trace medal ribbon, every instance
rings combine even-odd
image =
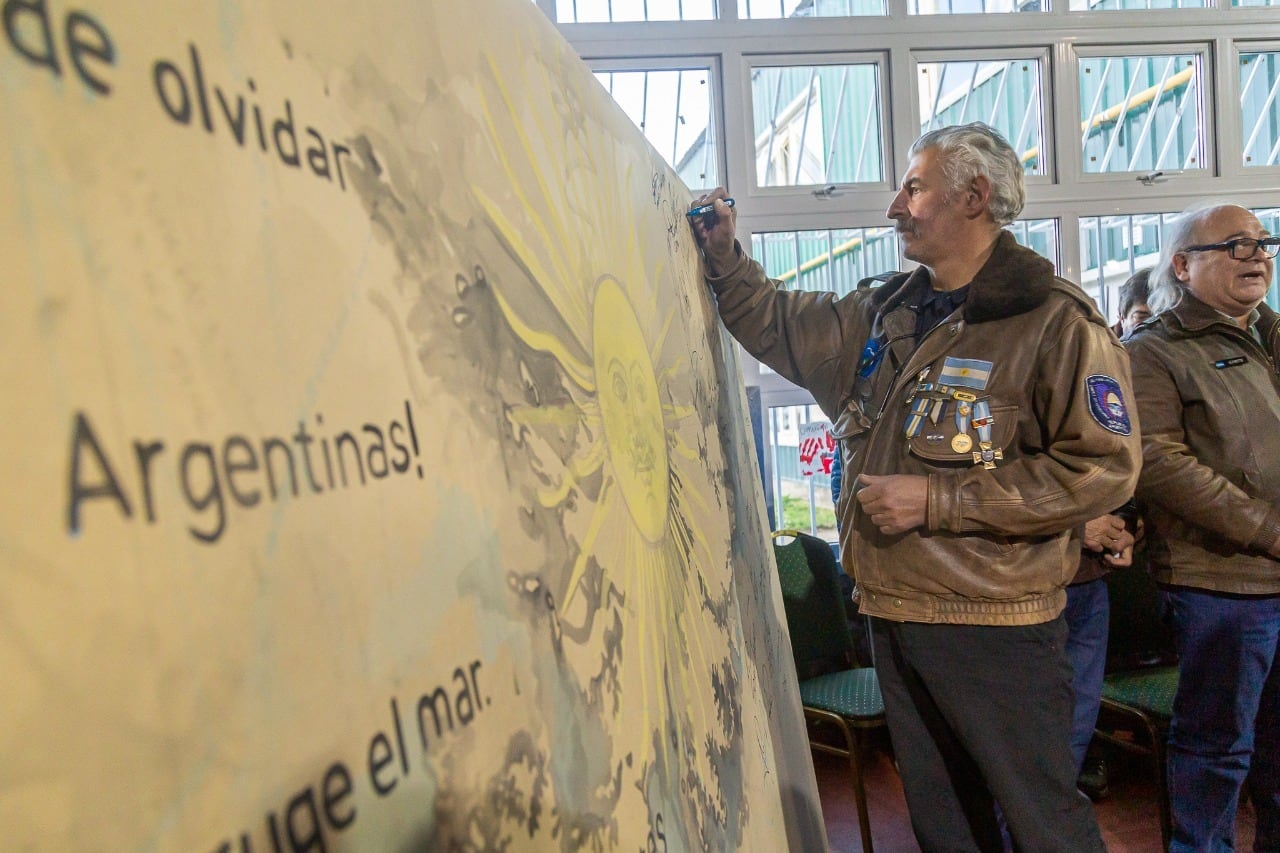
[[[975,402],[973,424],[977,431],[980,446],[989,449],[991,445],[993,418],[990,413],[989,400],[984,399]]]
[[[972,393],[958,391],[952,391],[952,395],[957,402],[955,419],[957,434],[967,434],[969,430],[970,419],[973,412],[973,404],[976,398]]]

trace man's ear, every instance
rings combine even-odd
[[[1187,255],[1183,253],[1175,253],[1172,258],[1172,269],[1177,280],[1184,282],[1189,281],[1189,272],[1188,268]]]
[[[980,175],[973,179],[966,191],[964,197],[965,212],[971,219],[988,213],[992,194],[992,186],[988,177]]]

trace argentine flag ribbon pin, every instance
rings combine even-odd
[[[975,359],[963,359],[949,356],[945,358],[938,382],[945,385],[972,388],[978,390],[984,390],[987,384],[992,366],[992,362]]]

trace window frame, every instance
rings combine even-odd
[[[1044,165],[1044,173],[1039,175],[1024,175],[1029,192],[1032,186],[1051,185],[1058,182],[1057,153],[1052,112],[1052,95],[1051,47],[1046,46],[1011,48],[994,51],[990,48],[941,50],[931,48],[910,51],[913,80],[918,81],[921,64],[944,62],[1016,61],[1033,60],[1039,64],[1040,105],[1042,142],[1041,158]],[[918,118],[920,114],[919,89],[918,83],[912,89],[914,112],[918,127]]]
[[[1073,81],[1075,94],[1075,109],[1072,115],[1078,117],[1080,113],[1080,84],[1081,60],[1105,58],[1129,59],[1134,58],[1165,58],[1175,55],[1196,55],[1200,74],[1200,98],[1196,108],[1199,115],[1202,168],[1194,170],[1174,169],[1152,170],[1120,170],[1094,173],[1085,171],[1083,143],[1080,139],[1079,118],[1074,126],[1076,142],[1072,149],[1072,161],[1079,174],[1077,180],[1085,184],[1114,181],[1118,178],[1136,179],[1153,171],[1161,171],[1170,176],[1175,173],[1179,176],[1192,174],[1196,177],[1219,177],[1220,167],[1216,139],[1218,130],[1215,114],[1218,101],[1213,70],[1214,45],[1205,41],[1177,42],[1107,45],[1077,45],[1074,49]]]
[[[1247,166],[1243,161],[1244,152],[1243,113],[1240,101],[1241,95],[1240,60],[1242,55],[1250,53],[1273,53],[1280,57],[1280,28],[1275,40],[1242,39],[1229,41],[1224,51],[1230,59],[1223,62],[1222,94],[1218,103],[1229,104],[1230,115],[1221,117],[1223,125],[1219,137],[1232,144],[1228,150],[1236,152],[1236,156],[1222,158],[1221,169],[1224,176],[1246,180],[1271,179],[1273,186],[1280,185],[1280,160],[1274,165]],[[1272,103],[1272,109],[1280,111],[1280,95]]]
[[[890,148],[892,141],[888,129],[889,104],[886,83],[888,79],[887,55],[880,51],[805,53],[751,53],[742,55],[743,80],[746,88],[746,127],[748,131],[755,126],[754,104],[751,95],[751,73],[758,68],[801,68],[863,66],[870,65],[876,67],[877,83],[877,101],[881,119],[877,129],[880,135],[881,180],[822,184],[794,184],[761,187],[756,166],[755,136],[751,133],[743,134],[749,155],[749,183],[747,187],[749,198],[770,202],[779,198],[804,197],[820,198],[824,195],[821,191],[824,186],[834,186],[839,194],[854,192],[885,191],[892,187]]]
[[[727,175],[727,163],[723,116],[720,106],[723,100],[722,91],[723,76],[719,57],[713,54],[701,55],[654,57],[584,57],[583,61],[593,73],[618,73],[682,71],[708,71],[709,105],[708,128],[714,135],[716,150],[714,159],[718,182],[709,184],[708,189],[722,184]]]

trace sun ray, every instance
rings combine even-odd
[[[662,409],[664,416],[669,423],[677,423],[690,417],[696,414],[696,408],[692,406],[682,406],[672,403],[670,404],[663,404]]]
[[[493,292],[501,310],[517,335],[533,349],[549,353],[555,357],[571,380],[587,393],[595,392],[594,372],[590,366],[571,355],[561,341],[553,334],[532,329],[519,318],[499,290],[494,288]]]
[[[654,288],[649,292],[646,306],[651,316],[656,319],[660,314],[661,306],[659,300],[658,288]],[[654,266],[651,274],[652,280],[661,281],[667,265],[666,260],[659,260]],[[665,326],[663,332],[656,337],[654,344],[660,348],[664,342]]]
[[[649,660],[648,647],[652,640],[650,634],[649,603],[651,599],[646,582],[634,583],[634,578],[628,577],[628,588],[639,590],[637,608],[639,614],[634,628],[638,632],[637,645],[639,657],[639,671],[643,673],[652,672]],[[650,704],[650,679],[646,677],[640,679],[641,689],[641,724],[643,732],[648,730],[651,723]],[[634,546],[638,534],[632,529],[628,529],[627,534],[629,548]]]
[[[587,146],[572,153],[576,156],[571,158],[558,133],[554,133],[537,110],[531,114],[532,121],[547,145],[557,147],[555,163],[569,163],[573,158],[581,164],[577,169],[581,173],[581,166],[586,164],[588,174],[598,174],[593,151]],[[549,187],[543,181],[543,198],[548,201],[547,216],[552,222],[557,238],[557,247],[575,246],[575,233],[568,222],[561,204],[549,194]],[[547,68],[539,67],[547,91],[551,91],[555,84],[549,76]],[[517,128],[517,132],[524,136],[524,132]]]
[[[677,436],[672,436],[669,441],[668,445],[669,449],[673,451],[679,456],[693,462],[698,462],[701,458],[697,451],[690,447],[681,439]]]
[[[668,540],[681,547],[682,559],[686,565],[693,566],[700,563],[691,556],[697,551],[701,551],[706,565],[710,565],[713,559],[709,544],[704,537],[695,536],[679,520],[675,515],[668,518]],[[673,470],[670,487],[673,497],[673,501],[683,506],[683,501],[691,501],[704,511],[710,511],[704,496],[695,490],[686,490],[678,471]]]
[[[531,426],[550,425],[562,427],[570,427],[582,420],[582,414],[578,407],[571,403],[560,405],[510,407],[507,412],[508,419],[521,426]]]
[[[551,193],[528,138],[518,123],[514,129],[528,158],[532,172],[546,206],[560,227],[558,236],[549,234],[544,224],[544,216],[535,215],[530,217],[531,224],[549,250],[556,277],[547,276],[536,279],[572,328],[582,328],[586,321],[586,306],[570,292],[566,292],[565,285],[575,280],[559,247],[573,245],[572,236],[560,219],[558,212],[560,207]],[[498,156],[510,180],[510,186],[526,210],[535,210],[502,146],[496,146]],[[488,101],[482,96],[481,101],[486,123],[494,139],[502,138],[489,107]],[[495,81],[501,97],[511,114],[519,113],[495,69]]]
[[[664,597],[672,603],[690,595],[687,585],[688,570],[694,567],[686,561],[684,554],[678,550],[673,542],[667,542],[664,562],[670,565],[683,565],[687,571],[680,573],[683,579],[678,579],[676,572],[666,572],[662,575],[668,587]],[[677,623],[682,630],[672,633],[684,638],[684,646],[673,649],[677,655],[691,661],[703,661],[707,660],[702,638],[697,628],[698,620],[679,619]],[[682,694],[689,698],[696,708],[701,730],[706,731],[708,727],[706,702],[701,700],[702,694],[691,681],[693,674],[690,667],[679,667],[678,674]]]
[[[521,143],[521,147],[527,155],[536,186],[542,199],[547,205],[548,214],[554,218],[559,233],[555,235],[561,241],[551,245],[568,245],[571,234],[556,205],[557,197],[550,187],[534,153],[534,148],[523,126],[517,122],[511,128]],[[510,115],[520,115],[519,105],[511,96],[504,84],[493,57],[487,59],[500,95]],[[539,121],[536,111],[532,114],[535,126],[540,132],[541,139],[550,147],[558,141],[558,134],[548,133],[546,127]],[[554,152],[553,160],[560,165],[567,162],[566,152],[562,149]],[[528,199],[523,193],[518,182],[513,180],[513,186],[528,208]],[[485,101],[485,115],[491,130],[495,130],[493,120]],[[510,177],[517,178],[509,162],[504,156],[503,164]],[[539,219],[534,225],[544,237],[550,238]],[[499,138],[495,131],[495,138]]]
[[[665,346],[667,337],[676,315],[675,308],[668,312],[659,331],[655,334],[651,353],[651,357],[655,363],[659,363],[661,353]],[[664,373],[669,373],[674,370],[674,364],[665,370]]]
[[[595,505],[595,509],[586,533],[579,547],[579,552],[574,564],[564,596],[563,609],[567,609],[577,594],[588,560],[593,554],[595,542],[603,528],[605,518],[609,513],[610,505],[607,499],[613,481],[605,479]]]
[[[670,365],[662,370],[658,375],[659,381],[665,383],[671,380],[674,375],[678,372],[682,372],[687,366],[687,360],[683,355],[673,360]]]
[[[568,472],[555,489],[538,493],[541,506],[549,508],[557,506],[566,499],[570,491],[584,479],[600,470],[607,456],[607,449],[603,442],[596,442],[590,448],[585,457],[574,460],[568,467]]]

